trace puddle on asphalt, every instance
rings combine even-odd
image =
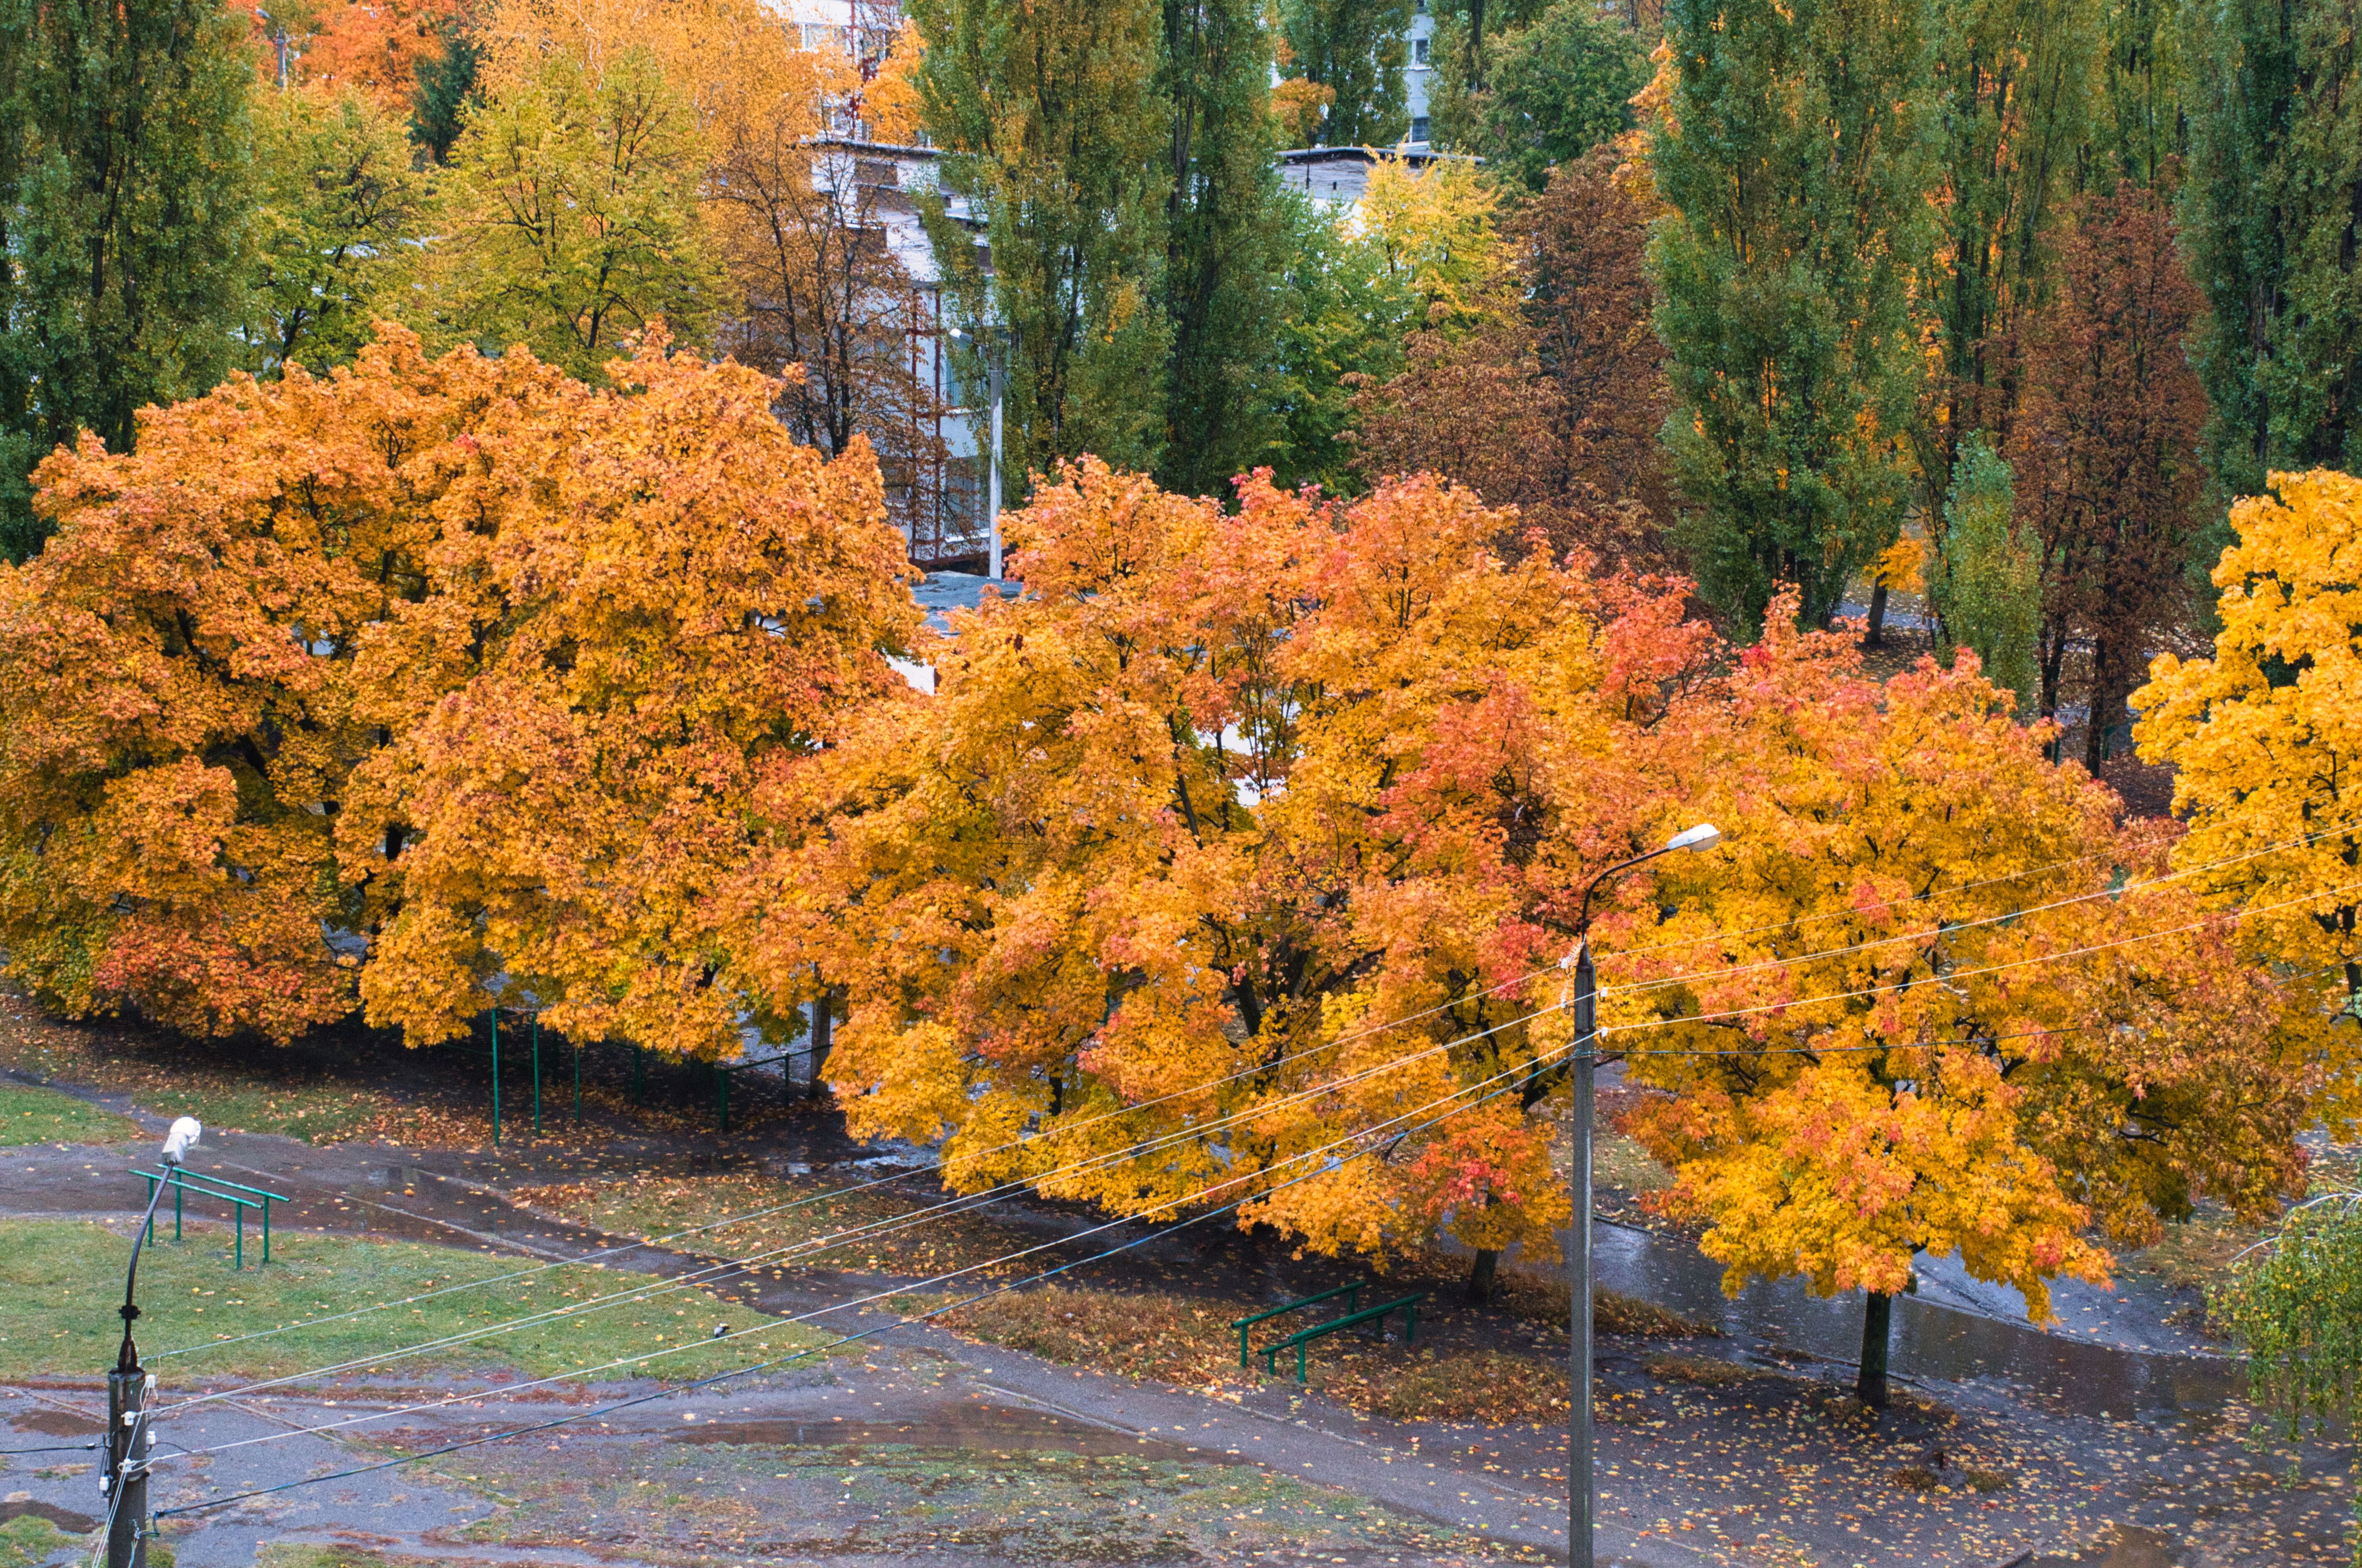
[[[6,1418],[11,1425],[23,1431],[53,1436],[74,1437],[97,1435],[105,1430],[102,1419],[69,1411],[44,1409],[22,1414],[10,1414]]]
[[[1908,1296],[1896,1298],[1893,1367],[1898,1374],[1949,1383],[1992,1377],[2027,1387],[2079,1414],[2125,1416],[2143,1411],[2212,1412],[2244,1392],[2239,1374],[2226,1362],[2081,1342],[2030,1327],[1954,1309]],[[1753,1284],[1734,1301],[1720,1290],[1721,1268],[1686,1242],[1602,1224],[1594,1231],[1598,1285],[1720,1324],[1725,1331],[1851,1364],[1860,1354],[1862,1308],[1859,1297],[1814,1297],[1796,1278]]]
[[[22,1517],[38,1517],[47,1520],[60,1530],[70,1535],[86,1535],[97,1529],[101,1522],[99,1518],[46,1503],[35,1501],[12,1501],[0,1504],[0,1525]]]
[[[2148,1529],[2118,1526],[2107,1535],[2070,1556],[2046,1555],[2027,1559],[2025,1568],[2182,1568],[2186,1561],[2167,1537]]]
[[[987,1405],[947,1407],[912,1420],[812,1419],[699,1420],[668,1432],[668,1441],[692,1444],[767,1445],[809,1448],[890,1445],[994,1452],[1052,1451],[1088,1457],[1124,1456],[1147,1459],[1188,1461],[1204,1455],[1175,1442],[1139,1438],[1047,1413]]]

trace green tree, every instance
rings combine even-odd
[[[2182,7],[2170,0],[2108,0],[2102,25],[2104,53],[2099,111],[2092,117],[2087,181],[2096,184],[2116,175],[2153,186],[2168,180],[2188,149]]]
[[[1961,440],[1944,511],[1945,533],[1926,575],[1929,595],[1942,622],[1937,660],[1950,668],[1957,646],[1975,653],[1988,679],[2017,693],[2019,716],[2031,717],[2038,709],[2036,644],[2042,615],[2041,572],[2037,552],[2014,526],[2014,497],[2010,468],[1981,433],[1971,433]]]
[[[477,81],[481,51],[473,33],[458,17],[445,19],[440,28],[440,49],[422,61],[417,67],[411,130],[412,138],[437,163],[448,163],[467,113],[480,102]]]
[[[453,154],[448,239],[433,248],[421,269],[422,312],[444,338],[474,342],[490,353],[524,342],[539,359],[596,383],[628,337],[661,316],[679,342],[703,341],[723,304],[723,282],[697,204],[705,158],[690,108],[643,48],[620,53],[596,79],[568,52],[552,52],[536,79],[471,114]]]
[[[915,0],[911,11],[927,44],[919,71],[922,124],[944,155],[942,182],[967,209],[956,216],[940,195],[923,210],[955,322],[1007,335],[1007,479],[1013,491],[1060,458],[1094,452],[1120,468],[1153,469],[1164,438],[1163,373],[1171,330],[1161,306],[1173,113],[1161,83],[1161,6],[1148,0]],[[971,385],[982,385],[985,367],[972,352],[961,369]],[[992,263],[987,271],[969,223],[980,221]]]
[[[2291,1441],[2311,1423],[2325,1430],[2333,1420],[2349,1424],[2362,1407],[2362,1193],[2348,1189],[2323,1192],[2294,1208],[2262,1246],[2240,1255],[2225,1282],[2210,1292],[2210,1317],[2246,1351],[2249,1388],[2259,1404],[2283,1418]],[[2352,1563],[2362,1568],[2362,1528],[2354,1533]],[[2352,1507],[2362,1522],[2362,1491]],[[2356,1457],[2356,1478],[2362,1481],[2362,1457]]]
[[[2192,275],[2206,294],[2217,326],[2198,359],[2214,416],[2205,444],[2219,488],[2232,494],[2257,494],[2269,471],[2325,466],[2352,470],[2362,457],[2362,296],[2354,288],[2355,258],[2362,242],[2362,46],[2348,13],[2337,7],[2280,5],[2278,0],[2228,0],[2194,10],[2188,58],[2207,62],[2191,96],[2191,165],[2181,210],[2181,236]]]
[[[1412,17],[1412,0],[1282,0],[1281,25],[1297,74],[1336,94],[1318,140],[1330,146],[1390,146],[1401,140],[1408,127],[1404,74],[1407,58],[1407,36]]]
[[[1948,262],[1929,293],[1943,358],[1932,388],[1935,413],[1917,425],[1926,512],[1937,513],[1950,489],[1956,446],[1979,428],[2006,429],[2012,401],[2008,344],[2020,312],[2038,298],[2047,261],[2050,221],[2073,187],[2088,131],[2101,44],[2093,10],[2077,0],[1939,0],[1930,7],[1934,92],[1942,143],[1938,165],[1938,250]]]
[[[1159,305],[1173,335],[1168,357],[1166,436],[1158,480],[1167,489],[1192,494],[1218,493],[1237,475],[1263,461],[1275,434],[1273,330],[1279,300],[1283,215],[1272,151],[1276,128],[1270,113],[1271,46],[1255,0],[1164,0],[1163,98],[1171,107],[1165,253]]]
[[[415,168],[406,127],[352,91],[336,94],[300,86],[259,96],[254,114],[254,157],[259,204],[256,234],[256,278],[247,334],[252,362],[259,370],[275,371],[292,360],[316,370],[349,362],[369,339],[381,282],[401,265],[402,248],[421,237],[432,204],[426,180]]]
[[[1403,337],[1415,320],[1418,301],[1408,275],[1390,267],[1379,245],[1345,231],[1332,215],[1298,191],[1282,192],[1283,253],[1287,259],[1282,276],[1268,396],[1277,425],[1274,446],[1264,458],[1283,489],[1315,482],[1332,494],[1353,491],[1357,449],[1352,437],[1357,388],[1388,381],[1403,366]]]
[[[1494,170],[1537,192],[1546,185],[1551,169],[1630,128],[1633,119],[1629,100],[1650,78],[1646,52],[1634,31],[1600,17],[1592,0],[1560,0],[1530,25],[1504,32],[1487,47],[1483,86],[1438,95],[1439,134],[1456,149],[1484,156]],[[1465,50],[1443,50],[1445,62],[1468,57]],[[1448,63],[1442,74],[1459,78],[1466,66]]]
[[[1930,115],[1920,10],[1896,0],[1675,0],[1665,12],[1674,70],[1670,106],[1654,137],[1656,182],[1672,209],[1650,250],[1675,406],[1663,429],[1678,485],[1695,508],[1680,530],[1705,595],[1742,626],[1759,624],[1779,580],[1798,584],[1801,624],[1825,624],[1851,577],[1895,539],[1915,474],[1907,441],[1925,376],[1914,300],[1927,261]]]
[[[248,19],[215,0],[0,0],[0,549],[17,560],[38,548],[48,529],[31,512],[28,477],[33,465],[87,428],[119,453],[133,444],[137,410],[209,390],[235,360],[250,214],[247,115],[254,68],[245,48]]]

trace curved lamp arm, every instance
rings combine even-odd
[[[155,1182],[148,1208],[135,1234],[130,1262],[127,1273],[125,1299],[119,1312],[124,1323],[124,1334],[118,1354],[117,1370],[127,1373],[137,1369],[139,1361],[133,1338],[133,1322],[140,1314],[135,1299],[137,1269],[149,1226],[168,1181]],[[183,1164],[188,1152],[202,1136],[202,1125],[195,1118],[181,1117],[172,1123],[160,1154],[161,1162],[168,1170],[176,1170]]]
[[[1647,862],[1676,851],[1702,852],[1719,844],[1722,834],[1712,823],[1699,823],[1675,834],[1659,848],[1608,867],[1595,875],[1585,886],[1580,906],[1577,928],[1577,949],[1587,942],[1588,908],[1594,892],[1603,881]],[[1575,959],[1572,952],[1562,963],[1562,966],[1572,966]]]

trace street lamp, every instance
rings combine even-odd
[[[1596,975],[1587,939],[1589,904],[1594,891],[1607,878],[1675,851],[1705,851],[1721,841],[1718,828],[1703,823],[1673,835],[1662,847],[1608,867],[1594,876],[1585,887],[1579,908],[1576,947],[1561,965],[1573,970],[1571,983],[1573,1026],[1574,1104],[1573,1109],[1575,1242],[1571,1281],[1570,1568],[1593,1568],[1595,1509],[1593,1407],[1592,1214],[1594,1191],[1593,1155],[1596,1019]]]
[[[106,1549],[108,1568],[146,1568],[144,1529],[147,1513],[147,1455],[149,1440],[145,1419],[148,1375],[140,1364],[132,1325],[141,1313],[136,1303],[136,1279],[139,1255],[162,1193],[172,1182],[160,1179],[154,1183],[148,1207],[135,1235],[120,1313],[125,1327],[116,1366],[108,1375],[109,1411],[100,1485],[109,1503]],[[200,1122],[193,1118],[181,1117],[171,1124],[160,1156],[167,1172],[176,1172],[203,1133]]]

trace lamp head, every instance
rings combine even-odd
[[[182,1165],[186,1154],[197,1143],[202,1133],[202,1125],[196,1119],[185,1116],[176,1120],[170,1129],[160,1156],[163,1164],[170,1168]]]
[[[1713,847],[1721,841],[1719,829],[1710,823],[1699,823],[1675,834],[1666,844],[1665,850],[1703,851]]]

